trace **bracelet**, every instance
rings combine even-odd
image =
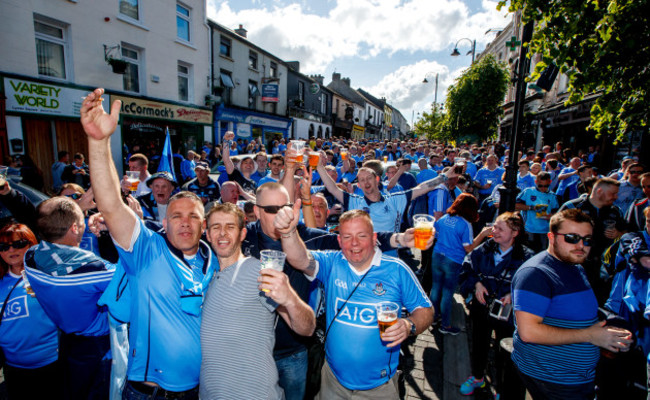
[[[302,205],[305,206],[312,206],[312,203],[310,202],[302,202]]]
[[[293,236],[296,232],[297,229],[295,227],[293,230],[285,234],[281,234],[281,238],[289,238]]]

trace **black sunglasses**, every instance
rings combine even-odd
[[[554,235],[564,236],[565,243],[566,242],[570,244],[576,244],[580,242],[582,239],[584,246],[590,247],[592,243],[593,237],[589,236],[584,237],[577,234],[572,233],[566,234],[557,233]]]
[[[547,188],[551,185],[537,185],[538,188]]]
[[[271,214],[276,214],[280,211],[279,210],[285,207],[289,207],[292,208],[293,204],[292,203],[288,203],[288,204],[276,206],[277,205],[267,205],[269,206],[255,205],[259,208],[265,211],[266,213]]]
[[[81,198],[82,196],[82,194],[76,193],[72,193],[64,196],[74,199],[72,200],[77,200]]]
[[[0,251],[2,252],[7,251],[12,247],[15,249],[22,249],[29,245],[30,241],[25,239],[22,239],[11,242],[4,242],[0,243]]]

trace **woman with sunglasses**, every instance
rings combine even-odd
[[[23,277],[24,255],[29,248],[38,243],[34,234],[26,225],[14,223],[4,226],[0,231],[0,300],[2,304],[2,313],[0,313],[0,346],[5,356],[4,374],[9,399],[61,399],[58,359],[58,332],[55,325],[44,312],[36,298],[25,288],[28,284]]]
[[[462,395],[472,395],[477,388],[485,387],[484,373],[486,368],[492,330],[496,332],[496,344],[503,338],[512,336],[514,328],[510,314],[507,310],[511,307],[511,280],[517,269],[527,260],[534,255],[533,251],[524,245],[526,237],[523,217],[518,213],[507,212],[498,216],[491,230],[492,237],[472,251],[464,261],[460,278],[461,293],[469,299],[470,318],[472,322],[472,374],[460,389]]]

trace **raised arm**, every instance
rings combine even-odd
[[[315,225],[317,225],[312,204],[311,191],[312,170],[313,169],[309,168],[309,173],[301,178],[300,189],[300,196],[302,205],[303,217],[304,222],[307,227],[312,228],[319,228]]]
[[[444,183],[447,179],[452,178],[458,176],[454,172],[454,168],[449,168],[447,172],[443,174],[442,173],[436,177],[432,179],[423,182],[418,185],[412,189],[412,200],[422,195],[427,193],[435,188],[442,183]]]
[[[222,158],[227,174],[233,174],[235,167],[230,157],[230,141],[234,139],[235,134],[231,131],[227,131],[223,137]]]
[[[106,224],[113,239],[123,248],[129,248],[137,220],[137,216],[122,200],[120,190],[120,183],[110,149],[110,138],[117,126],[122,101],[116,100],[112,105],[110,115],[103,110],[101,97],[105,91],[100,88],[90,93],[83,102],[80,112],[82,125],[88,137],[90,174],[93,185],[98,210],[103,214]]]
[[[339,202],[343,203],[344,199],[343,191],[339,188],[329,175],[323,163],[319,163],[317,170],[322,181],[324,185],[327,189]],[[324,159],[324,152],[321,152],[321,160],[326,159],[326,156]]]
[[[396,173],[390,180],[386,188],[388,192],[396,186],[398,182],[400,177],[406,172],[406,170],[410,168],[410,165],[404,164],[399,167],[397,172]]]
[[[286,261],[294,268],[310,276],[315,276],[316,272],[315,261],[312,255],[308,251],[303,241],[297,233],[297,226],[299,219],[299,214],[301,203],[298,199],[294,205],[293,209],[285,207],[279,211],[274,220],[274,226],[281,234],[281,241],[283,250],[286,255]]]

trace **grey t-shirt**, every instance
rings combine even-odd
[[[258,289],[258,281],[260,266],[259,260],[248,257],[216,273],[210,284],[203,304],[201,330],[200,334],[202,357],[200,377],[200,396],[202,400],[221,399],[284,399],[284,394],[278,383],[278,372],[272,355],[275,340],[274,331],[277,304]]]

